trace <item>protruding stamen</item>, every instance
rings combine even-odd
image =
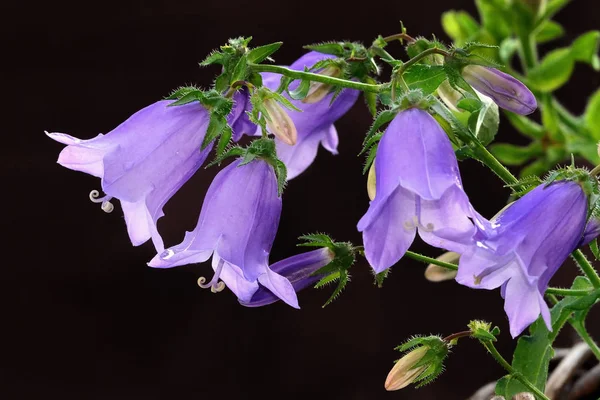
[[[110,213],[114,210],[114,206],[110,201],[112,198],[112,196],[104,196],[99,198],[100,194],[98,190],[92,190],[89,194],[89,198],[92,202],[97,203],[101,203],[101,208],[104,212],[109,213]]]
[[[220,258],[216,270],[211,281],[206,284],[206,277],[200,277],[197,282],[200,287],[204,289],[210,288],[212,293],[217,293],[222,291],[225,287],[225,283],[219,280],[220,275],[222,271],[224,264],[224,260]]]

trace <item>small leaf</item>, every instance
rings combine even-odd
[[[463,98],[456,104],[457,108],[467,111],[472,113],[478,111],[482,106],[482,101],[476,98]]]
[[[490,98],[482,97],[481,100],[482,106],[478,111],[471,114],[468,121],[468,125],[472,132],[484,146],[492,142],[499,128],[499,113],[498,106]]]
[[[504,143],[493,144],[490,148],[491,153],[498,158],[504,164],[517,166],[523,164],[532,158],[544,155],[541,143],[535,142],[530,145],[525,147],[522,147],[510,144]]]
[[[573,43],[571,47],[573,57],[577,61],[590,64],[596,71],[600,70],[600,59],[598,56],[598,51],[600,43],[600,31],[590,31],[578,37]]]
[[[417,38],[416,40],[410,43],[406,47],[406,51],[409,57],[413,58],[427,49],[435,47],[435,43],[428,40],[424,38]]]
[[[254,48],[247,53],[247,58],[248,62],[253,63],[260,63],[266,59],[278,50],[284,42],[275,42],[270,44],[265,45]]]
[[[207,66],[213,64],[224,64],[224,63],[226,59],[226,55],[220,52],[214,51],[213,50],[200,64],[200,66]]]
[[[337,42],[326,42],[322,43],[303,46],[306,49],[315,51],[326,54],[335,55],[341,58],[344,54],[344,49],[343,45]]]
[[[363,145],[367,143],[376,132],[385,124],[389,123],[396,116],[397,112],[394,110],[384,110],[379,113],[375,119],[368,132],[363,143]]]
[[[551,41],[559,38],[563,36],[565,32],[562,26],[556,22],[549,20],[545,20],[539,27],[535,35],[535,38],[538,43],[543,43]]]
[[[405,81],[410,89],[421,89],[424,95],[432,94],[447,77],[443,66],[435,66],[424,64],[415,64],[403,73],[404,82]]]
[[[216,151],[217,156],[223,154],[232,137],[232,130],[230,126],[226,125],[223,130],[218,142],[217,146]]]
[[[533,88],[543,92],[551,92],[559,88],[569,80],[574,68],[574,59],[570,48],[561,48],[548,53],[543,59],[539,65],[531,70],[526,80]]]
[[[234,69],[229,83],[233,83],[237,81],[241,81],[245,80],[246,76],[247,68],[247,56],[246,54],[241,56]]]
[[[295,100],[299,100],[304,99],[307,95],[310,89],[311,83],[309,80],[302,80],[296,89],[293,90],[288,92],[291,98]]]
[[[227,119],[221,115],[213,112],[211,114],[209,123],[201,148],[203,150],[216,138],[221,134],[227,125]]]
[[[499,2],[492,0],[476,0],[475,2],[481,18],[483,27],[492,35],[495,40],[499,41],[511,35],[510,18],[507,14],[505,8],[506,6],[504,1]]]
[[[545,130],[543,126],[528,118],[524,116],[510,112],[505,112],[504,114],[512,125],[521,133],[530,138],[539,139],[543,138],[545,134]]]
[[[591,97],[589,100],[585,111],[584,118],[587,129],[591,132],[592,136],[597,140],[600,140],[600,89],[598,89]]]
[[[175,106],[184,105],[195,101],[199,101],[201,100],[203,96],[203,92],[199,90],[195,90],[197,91],[191,91],[185,94],[177,100],[169,104],[169,106]]]

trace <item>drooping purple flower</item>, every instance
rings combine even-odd
[[[395,264],[404,254],[413,241],[417,232],[424,241],[431,245],[460,253],[471,243],[473,237],[478,231],[469,218],[479,223],[480,217],[472,208],[462,186],[455,154],[447,136],[431,115],[422,110],[414,108],[400,112],[388,126],[379,144],[375,160],[376,192],[367,212],[358,223],[358,230],[362,232],[366,258],[377,274]]]
[[[292,256],[271,265],[270,268],[273,272],[282,275],[290,281],[296,293],[303,289],[316,283],[322,276],[318,275],[311,275],[321,268],[329,264],[334,258],[333,252],[327,248],[322,248],[317,250],[312,251]],[[280,298],[264,286],[260,286],[248,302],[239,301],[241,304],[248,307],[257,307],[267,305],[278,301]]]
[[[551,320],[549,310],[543,296],[551,278],[576,247],[581,240],[586,222],[587,206],[587,198],[583,190],[577,183],[569,181],[557,181],[548,185],[540,185],[510,206],[492,221],[493,230],[488,235],[462,254],[456,279],[458,283],[474,288],[485,289],[494,289],[501,286],[501,294],[505,300],[504,308],[509,319],[511,336],[516,337],[541,314],[549,329],[551,329]]]
[[[278,193],[277,179],[272,166],[259,158],[241,166],[241,160],[237,160],[220,171],[214,179],[206,194],[197,226],[192,232],[187,232],[182,243],[167,249],[153,258],[147,265],[158,268],[168,268],[188,264],[205,262],[212,256],[212,265],[215,273],[211,281],[201,287],[211,287],[214,291],[222,288],[219,279],[243,302],[249,302],[254,294],[259,288],[259,283],[290,305],[298,308],[296,294],[292,285],[288,279],[269,268],[268,259],[270,250],[275,237],[281,212],[282,203]]]
[[[280,160],[284,162],[287,168],[287,178],[291,179],[302,173],[315,160],[319,144],[333,154],[337,154],[338,136],[334,123],[352,107],[358,98],[359,91],[351,89],[344,89],[331,105],[333,93],[328,94],[318,101],[310,103],[290,99],[293,104],[304,112],[287,110],[297,130],[297,142],[294,146],[286,144],[276,138],[277,154]],[[310,68],[319,61],[334,57],[313,51],[302,56],[291,65],[291,69],[303,71],[305,67]],[[272,73],[262,73],[263,84],[271,90],[276,90],[280,83],[281,75]],[[290,90],[294,89],[299,83],[295,82],[290,85]]]
[[[256,125],[250,121],[249,117],[246,112],[251,109],[250,96],[247,88],[244,87],[234,93],[233,97],[234,103],[232,110],[227,119],[232,129],[232,139],[236,142],[238,142],[244,134],[250,136],[252,136],[256,130]]]
[[[163,242],[157,230],[157,221],[163,214],[162,208],[178,190],[198,169],[204,162],[213,145],[200,150],[209,122],[209,115],[206,109],[197,102],[179,106],[169,106],[172,102],[163,99],[137,112],[106,135],[101,134],[89,140],[81,140],[62,133],[46,133],[53,139],[68,146],[59,154],[58,163],[68,168],[86,173],[101,178],[101,187],[106,195],[100,199],[98,191],[91,191],[90,198],[95,202],[101,202],[104,210],[109,212],[113,209],[110,199],[115,198],[121,202],[129,236],[133,244],[137,246],[151,238],[158,252],[164,249]],[[244,132],[254,132],[256,127],[247,120],[245,109],[249,107],[248,94],[240,91],[234,95],[234,109],[228,118],[237,139]]]
[[[537,106],[537,102],[535,97],[531,91],[521,82],[510,75],[493,68],[476,65],[469,65],[463,68],[462,74],[463,78],[476,90],[491,98],[499,107],[518,114],[525,115],[530,114],[536,110]]]

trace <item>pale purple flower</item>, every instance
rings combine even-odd
[[[270,268],[273,272],[280,274],[290,281],[296,293],[305,288],[311,286],[324,276],[320,275],[312,275],[317,271],[331,262],[335,258],[333,253],[328,247],[315,250],[292,256],[271,265]],[[251,299],[247,302],[239,301],[242,305],[250,307],[257,307],[267,305],[278,301],[280,298],[264,286],[261,286],[253,295]]]
[[[584,231],[583,237],[578,247],[581,247],[588,244],[593,240],[597,238],[600,234],[600,220],[597,216],[593,216],[589,218]]]
[[[289,145],[276,138],[276,146],[278,158],[285,163],[287,170],[287,178],[292,179],[308,168],[315,158],[320,143],[327,150],[333,154],[337,154],[338,138],[337,130],[333,124],[353,106],[359,96],[359,91],[351,89],[343,89],[332,104],[333,92],[314,103],[306,103],[301,101],[291,100],[293,104],[304,112],[287,110],[297,130],[297,141],[295,145]],[[312,51],[302,56],[289,67],[295,70],[302,70],[306,67],[310,68],[319,61],[333,56]],[[271,90],[276,90],[280,83],[281,75],[272,73],[262,73],[263,84]],[[290,84],[290,90],[297,88],[298,82]]]
[[[206,109],[197,102],[179,106],[167,106],[173,102],[163,99],[137,112],[106,135],[101,134],[89,140],[83,140],[61,133],[47,133],[49,137],[68,146],[60,153],[58,163],[65,167],[101,178],[101,186],[105,196],[98,199],[99,191],[90,192],[90,200],[102,203],[103,210],[110,212],[113,208],[110,199],[115,198],[121,202],[129,236],[133,244],[137,246],[151,238],[158,252],[164,249],[163,241],[157,230],[157,221],[163,214],[162,208],[179,189],[203,164],[212,148],[212,144],[200,151],[209,121],[209,115]],[[248,94],[240,91],[234,95],[235,106],[227,121],[233,126],[234,137],[239,138],[243,132],[254,132],[256,128],[246,119],[245,110],[249,105]]]
[[[531,91],[521,82],[510,75],[493,68],[476,65],[469,65],[463,68],[462,74],[463,78],[477,91],[489,97],[500,107],[518,114],[525,115],[530,114],[536,110],[537,106],[537,102],[535,97]]]
[[[233,95],[234,104],[232,110],[227,119],[232,129],[232,139],[236,142],[238,142],[244,134],[250,136],[254,135],[257,128],[255,124],[251,122],[246,112],[251,109],[250,96],[247,88],[243,87]]]
[[[424,241],[431,245],[460,253],[471,243],[473,238],[479,231],[471,221],[480,222],[480,217],[472,208],[462,186],[455,154],[448,137],[431,115],[423,110],[414,108],[400,112],[388,126],[379,144],[375,160],[376,192],[367,212],[358,223],[358,230],[362,232],[366,258],[377,274],[395,264],[401,258],[412,243],[417,232]],[[479,229],[486,229],[482,224]]]
[[[169,268],[187,264],[206,262],[212,255],[212,265],[215,272],[212,281],[202,287],[210,287],[215,291],[223,289],[219,279],[243,302],[249,302],[254,294],[259,288],[259,283],[268,289],[291,306],[298,308],[296,294],[292,285],[288,279],[269,268],[268,257],[276,234],[282,207],[281,197],[278,196],[278,188],[276,176],[272,166],[263,160],[257,159],[241,166],[241,160],[236,160],[218,173],[207,191],[196,228],[191,232],[187,232],[182,243],[167,249],[153,258],[148,265],[157,268]]]
[[[571,181],[557,181],[548,185],[542,184],[511,205],[497,217],[491,221],[493,229],[488,235],[462,254],[456,279],[458,283],[474,288],[485,289],[493,289],[501,287],[501,294],[505,300],[504,308],[509,320],[511,336],[516,337],[541,314],[547,326],[551,330],[551,317],[543,296],[551,278],[580,242],[586,225],[587,197],[579,184]]]

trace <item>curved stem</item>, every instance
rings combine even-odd
[[[480,342],[488,351],[496,361],[514,377],[514,378],[518,380],[540,399],[545,400],[551,400],[543,394],[537,387],[530,382],[512,367],[502,356],[497,350],[494,345],[491,341],[480,341]]]
[[[337,78],[313,73],[293,70],[286,67],[274,65],[247,63],[255,72],[271,72],[280,74],[291,78],[319,82],[335,86],[359,90],[366,92],[377,93],[381,92],[385,87],[387,85],[380,84],[374,85]]]
[[[442,339],[443,341],[448,343],[454,340],[465,337],[470,337],[472,333],[472,331],[468,330],[466,331],[464,331],[452,334]]]
[[[405,40],[408,42],[414,42],[415,40],[413,37],[405,33],[398,33],[396,34],[384,37],[383,40],[388,43],[397,40]]]
[[[397,73],[398,76],[402,75],[407,69],[425,57],[430,56],[428,55],[438,54],[442,55],[446,57],[450,57],[451,55],[450,53],[442,49],[433,47],[435,48],[430,48],[425,50],[409,60],[401,66]]]
[[[547,288],[545,293],[547,294],[551,294],[561,296],[585,296],[591,293],[591,291],[589,290],[585,290],[567,289],[548,287],[550,288]]]
[[[582,271],[587,277],[595,288],[600,288],[600,277],[589,261],[587,259],[581,250],[578,249],[571,254],[573,258],[576,262],[579,267]]]
[[[406,251],[405,255],[415,260],[423,262],[423,263],[432,264],[451,270],[457,271],[459,267],[455,264],[441,261],[434,258],[428,257],[421,254],[410,251]]]

